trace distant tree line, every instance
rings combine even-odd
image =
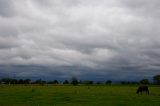
[[[0,81],[1,84],[28,84],[32,81],[29,79],[18,79],[20,80],[13,78],[2,78]]]
[[[153,77],[155,84],[160,85],[160,75],[157,75]]]
[[[79,84],[90,85],[97,84],[97,85],[101,84],[105,84],[108,85],[112,84],[112,81],[110,80],[105,81],[101,82],[100,81],[96,82],[95,82],[91,80],[87,80],[81,81],[83,80],[79,80],[75,77],[72,77],[71,80],[65,80],[62,82],[57,81],[59,80],[47,81],[40,79],[33,81],[30,79],[22,79],[8,78],[4,78],[0,79],[0,84],[42,84],[40,85],[49,84],[70,84],[75,85],[75,86]],[[152,84],[148,81],[150,80],[147,79],[143,79],[138,82],[132,81],[122,81],[120,82],[122,85],[129,84]],[[152,83],[153,84],[157,84],[160,85],[160,75],[155,75],[153,78],[154,83]]]
[[[40,79],[33,81],[30,79],[21,79],[7,78],[2,78],[0,81],[1,84],[58,84],[60,83],[56,80],[50,81],[45,81]]]

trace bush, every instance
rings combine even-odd
[[[78,81],[76,77],[72,77],[71,82],[71,84],[75,85],[73,86],[78,85]]]
[[[141,81],[140,79],[140,84],[150,84],[148,79],[142,79]]]

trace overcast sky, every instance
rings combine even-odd
[[[109,79],[118,80],[138,80],[142,78],[152,78],[153,75],[160,74],[160,0],[0,0],[0,77],[13,77],[30,78],[59,79],[66,79],[72,76],[76,76],[80,79],[86,79],[105,80]]]

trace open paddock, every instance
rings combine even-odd
[[[159,106],[160,104],[160,87],[156,86],[149,86],[150,95],[146,95],[145,92],[141,95],[142,94],[136,94],[136,91],[138,86],[134,85],[102,85],[97,85],[85,86],[81,85],[77,86],[67,85],[50,85],[46,86],[34,85],[26,85],[28,86],[22,85],[1,85],[0,88],[0,106],[99,106],[127,106],[125,105],[132,106]]]

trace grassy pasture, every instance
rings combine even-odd
[[[36,86],[30,85],[32,86],[16,85],[11,85],[9,86],[5,85],[1,85],[0,88],[0,106],[160,106],[160,88],[158,87],[153,86],[149,87],[150,93],[151,94],[147,95],[145,93],[137,95],[135,92],[136,92],[137,86],[126,86],[119,85],[103,86],[99,85],[95,86],[72,86],[64,85],[50,86],[52,85],[46,86]]]

